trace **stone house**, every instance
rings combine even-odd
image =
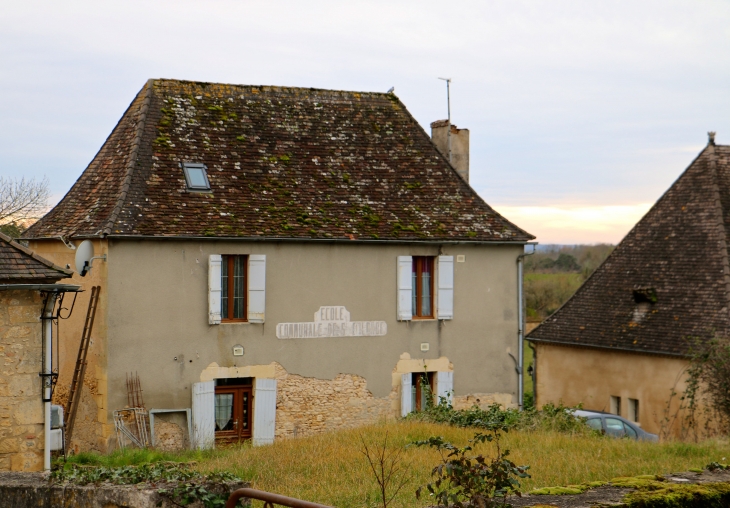
[[[679,436],[686,431],[679,399],[685,388],[688,353],[694,341],[701,341],[730,332],[730,272],[728,258],[728,235],[730,231],[730,146],[717,146],[712,132],[709,144],[621,242],[605,261],[564,305],[526,336],[536,352],[536,402],[539,407],[548,402],[572,405],[582,403],[585,409],[613,412],[640,424],[645,430],[665,436]]]
[[[72,272],[57,266],[27,249],[0,232],[0,471],[36,471],[43,468],[45,443],[44,420],[43,383],[39,374],[44,371],[43,356],[44,331],[41,317],[49,304],[52,308],[55,301],[54,295],[61,291],[74,289],[56,284],[60,280],[70,277]]]
[[[87,276],[73,275],[74,283],[102,287],[83,404],[97,421],[75,446],[105,449],[112,444],[112,412],[127,405],[126,374],[139,373],[146,408],[192,408],[193,440],[200,446],[210,446],[214,440],[252,439],[256,443],[397,417],[424,406],[429,389],[460,404],[497,402],[511,407],[519,402],[520,380],[515,363],[519,348],[518,264],[526,243],[534,238],[490,208],[455,170],[395,95],[295,88],[228,85],[151,79],[135,98],[94,159],[60,203],[23,235],[32,247],[60,264],[70,263],[74,254],[63,242],[92,241],[98,259]],[[68,380],[72,352],[62,348],[61,385]],[[459,153],[462,172],[468,176],[468,158]],[[82,327],[80,318],[68,325]]]

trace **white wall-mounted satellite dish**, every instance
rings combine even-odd
[[[75,266],[77,273],[83,277],[90,271],[92,260],[94,257],[94,249],[92,241],[88,240],[84,240],[76,249],[75,260]]]

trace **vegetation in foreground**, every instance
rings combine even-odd
[[[176,454],[167,454],[146,450],[119,451],[107,456],[81,454],[69,460],[88,464],[111,465],[139,464],[148,461],[197,461],[195,468],[204,473],[226,471],[253,483],[256,488],[343,508],[360,508],[378,505],[379,489],[362,451],[362,442],[381,444],[387,435],[390,446],[403,448],[403,463],[409,472],[406,484],[389,506],[396,507],[428,506],[428,495],[419,500],[415,498],[415,489],[432,481],[431,471],[440,461],[439,451],[426,447],[405,446],[410,443],[440,436],[447,441],[463,447],[474,436],[474,429],[412,420],[405,420],[311,436],[277,441],[273,445],[254,448],[247,444],[222,450]],[[529,465],[531,478],[521,479],[521,491],[526,492],[541,487],[587,483],[619,477],[687,471],[692,468],[704,468],[710,461],[725,462],[730,455],[730,442],[718,440],[710,440],[698,443],[671,442],[658,444],[608,438],[591,434],[537,429],[533,430],[511,430],[502,437],[502,447],[511,450],[510,457],[515,464]],[[489,455],[494,452],[489,443],[474,446],[474,452]]]

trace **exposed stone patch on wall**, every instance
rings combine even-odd
[[[398,397],[396,392],[385,398],[375,398],[367,388],[367,380],[360,376],[349,374],[340,374],[331,380],[310,378],[288,373],[280,364],[275,364],[277,384],[276,438],[308,435],[330,430],[355,427],[373,423],[392,416],[391,399]]]
[[[512,395],[507,393],[477,393],[463,396],[457,396],[453,397],[452,405],[456,410],[464,409],[468,409],[476,405],[481,408],[484,409],[493,404],[498,404],[504,408],[513,408],[517,407]]]
[[[42,469],[44,436],[43,431],[43,404],[41,398],[41,379],[38,374],[41,370],[42,354],[42,328],[40,320],[43,302],[37,291],[0,291],[0,471],[37,471]]]
[[[164,451],[179,451],[185,449],[186,441],[185,436],[185,432],[180,426],[175,423],[162,420],[160,416],[156,416],[154,421],[155,439],[154,447],[159,450]]]

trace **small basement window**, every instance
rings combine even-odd
[[[610,399],[610,413],[617,415],[621,415],[621,397],[619,396],[611,396]]]
[[[206,171],[206,165],[199,163],[183,163],[182,165],[186,181],[187,189],[193,191],[201,191],[210,190],[210,185]]]

